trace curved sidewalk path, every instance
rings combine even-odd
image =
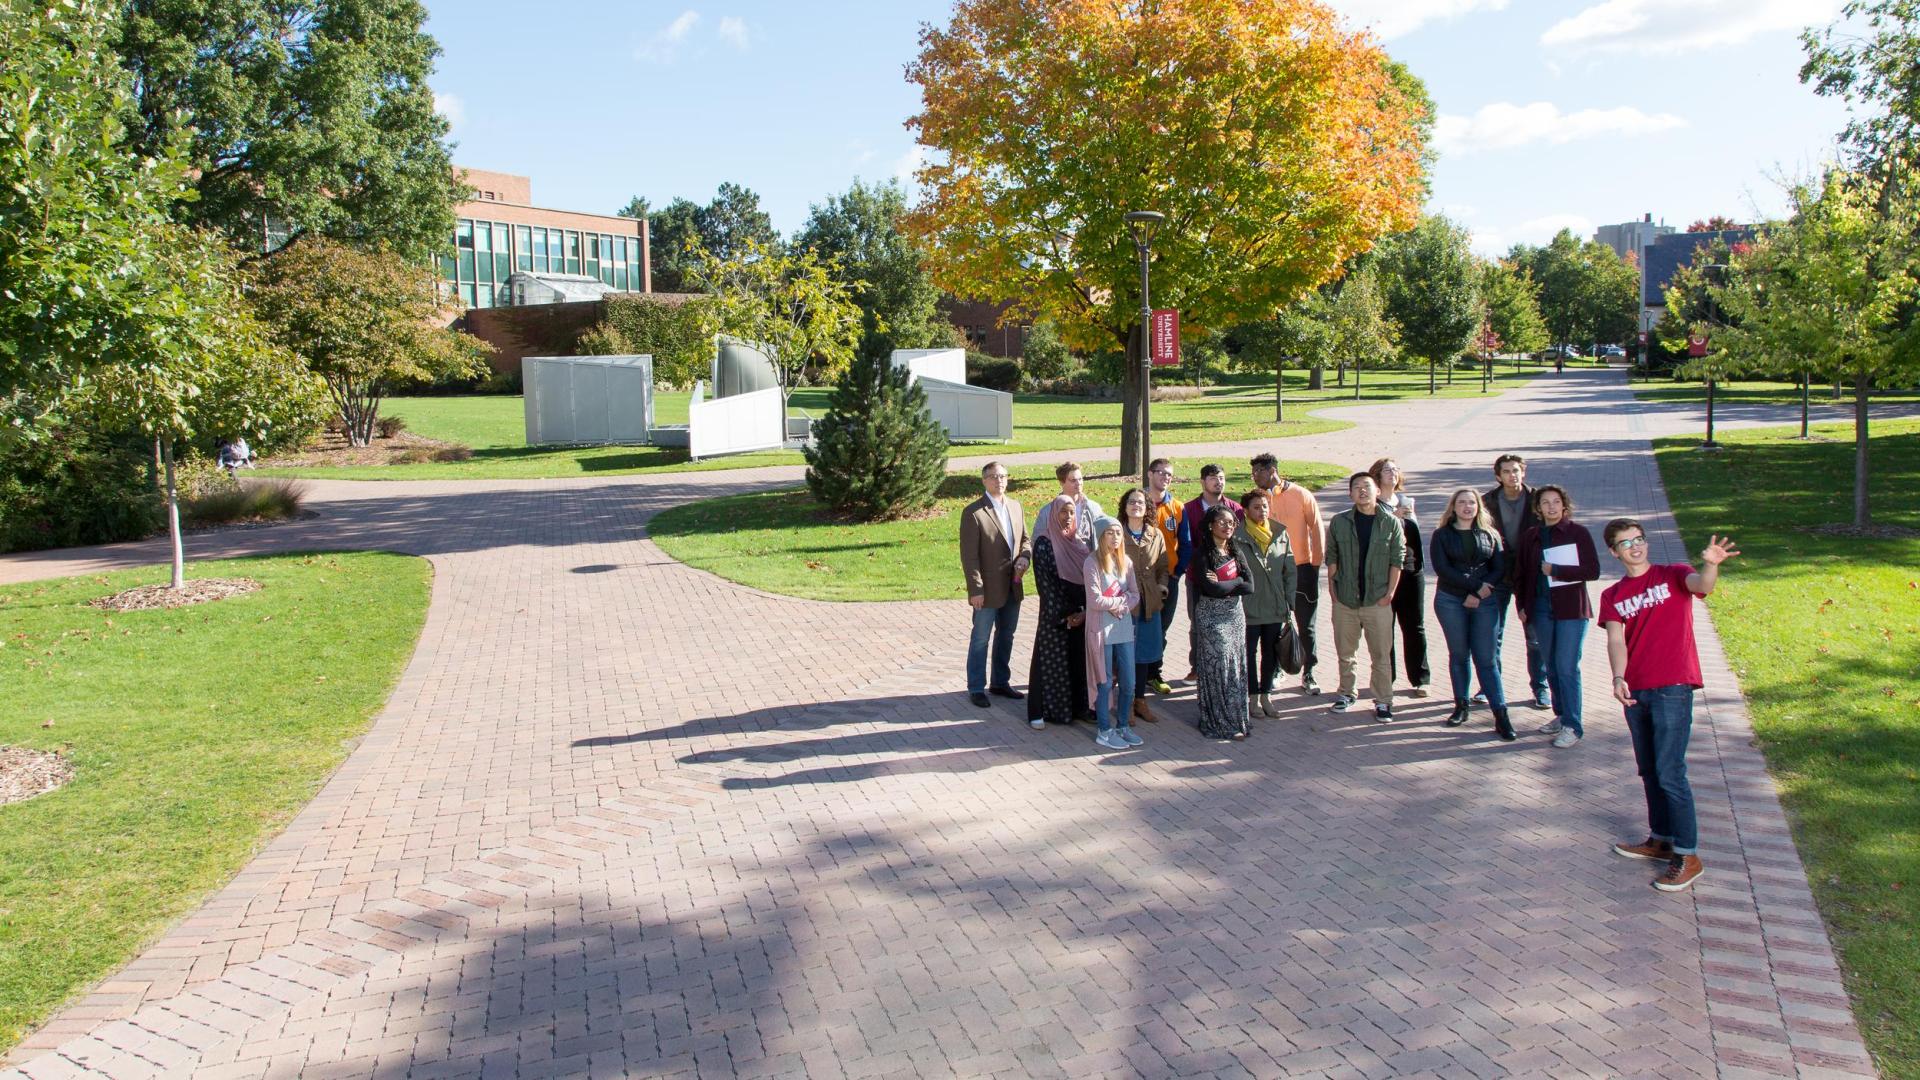
[[[1403,700],[1390,726],[1290,694],[1244,745],[1216,745],[1193,732],[1191,691],[1175,695],[1139,753],[1099,754],[1082,730],[1029,731],[1018,708],[973,709],[958,691],[968,615],[958,601],[839,605],[769,596],[678,565],[645,538],[648,516],[678,502],[795,480],[789,468],[672,476],[485,483],[315,483],[316,521],[194,538],[191,558],[340,546],[416,552],[434,561],[436,589],[418,650],[367,737],[292,825],[196,913],[14,1051],[19,1076],[384,1076],[716,1075],[1799,1076],[1872,1076],[1820,918],[1710,620],[1699,620],[1706,679],[1691,756],[1708,873],[1689,895],[1650,890],[1653,867],[1609,855],[1610,841],[1645,833],[1628,738],[1607,695],[1603,636],[1586,639],[1588,739],[1573,751],[1493,740],[1484,713],[1458,731],[1439,726],[1446,699]],[[1283,456],[1364,465],[1384,451],[1402,460],[1428,522],[1455,486],[1485,487],[1496,451],[1527,453],[1531,479],[1565,483],[1591,527],[1620,512],[1645,519],[1661,560],[1682,559],[1647,437],[1698,428],[1697,410],[1635,403],[1618,371],[1568,373],[1498,397],[1337,409],[1360,427],[1268,445]],[[148,544],[0,559],[0,583],[156,561],[164,549]],[[1524,685],[1518,632],[1508,640],[1508,689]],[[1171,450],[1245,460],[1255,443]],[[1014,663],[1023,684],[1033,607]],[[1444,645],[1429,622],[1443,685]]]

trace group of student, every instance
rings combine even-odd
[[[1175,478],[1166,458],[1149,463],[1145,486],[1128,489],[1111,516],[1084,493],[1081,467],[1069,461],[1055,470],[1060,492],[1027,524],[998,461],[982,468],[984,494],[960,516],[961,562],[974,615],[966,677],[972,704],[988,708],[991,695],[1025,700],[1032,728],[1091,720],[1099,747],[1119,751],[1144,745],[1133,721],[1157,722],[1148,696],[1174,692],[1163,671],[1172,619],[1186,586],[1189,663],[1201,735],[1222,740],[1247,739],[1255,718],[1280,716],[1271,699],[1278,671],[1299,672],[1301,693],[1315,697],[1316,621],[1324,566],[1339,681],[1329,707],[1343,713],[1358,703],[1357,653],[1367,645],[1374,720],[1392,722],[1397,671],[1404,662],[1413,698],[1430,694],[1424,612],[1426,567],[1435,573],[1434,610],[1445,639],[1452,704],[1444,724],[1463,726],[1475,702],[1487,704],[1499,740],[1518,739],[1502,684],[1501,649],[1510,609],[1524,627],[1531,707],[1553,714],[1538,731],[1564,750],[1584,738],[1580,663],[1588,624],[1597,617],[1608,636],[1614,696],[1623,706],[1648,804],[1650,834],[1646,842],[1615,844],[1617,854],[1667,863],[1655,886],[1671,891],[1688,888],[1701,872],[1692,797],[1684,766],[1694,692],[1702,685],[1692,635],[1691,598],[1709,594],[1733,545],[1716,537],[1701,556],[1705,567],[1653,565],[1640,522],[1625,517],[1608,522],[1602,540],[1626,573],[1593,604],[1587,584],[1600,576],[1593,533],[1573,519],[1574,500],[1559,484],[1528,486],[1522,456],[1505,453],[1494,461],[1495,488],[1454,492],[1423,545],[1419,518],[1397,462],[1384,457],[1346,481],[1352,505],[1323,523],[1314,493],[1280,476],[1273,454],[1251,460],[1252,490],[1229,497],[1220,465],[1200,469],[1200,494],[1183,502],[1171,493]],[[1027,572],[1040,601],[1026,694],[1011,686],[1010,659]]]

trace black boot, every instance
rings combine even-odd
[[[1507,708],[1501,707],[1492,709],[1495,720],[1496,731],[1501,741],[1513,741],[1517,739],[1517,735],[1510,721]]]
[[[1465,723],[1468,719],[1470,706],[1468,700],[1455,698],[1453,705],[1453,709],[1445,721],[1446,726],[1457,727]]]

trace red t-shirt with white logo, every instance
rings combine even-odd
[[[1617,623],[1624,625],[1628,656],[1625,676],[1631,691],[1683,684],[1699,689],[1703,684],[1693,632],[1693,595],[1685,585],[1694,568],[1686,564],[1652,565],[1644,575],[1622,579],[1602,591],[1597,618],[1600,624]]]

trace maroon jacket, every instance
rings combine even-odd
[[[1539,590],[1547,587],[1539,570],[1543,553],[1548,548],[1571,544],[1576,548],[1578,566],[1554,565],[1554,581],[1579,583],[1550,589],[1553,618],[1592,620],[1593,611],[1586,583],[1599,577],[1599,563],[1593,537],[1585,527],[1564,518],[1551,528],[1543,524],[1530,527],[1523,533],[1515,556],[1517,568],[1512,571],[1520,611],[1530,616]]]

